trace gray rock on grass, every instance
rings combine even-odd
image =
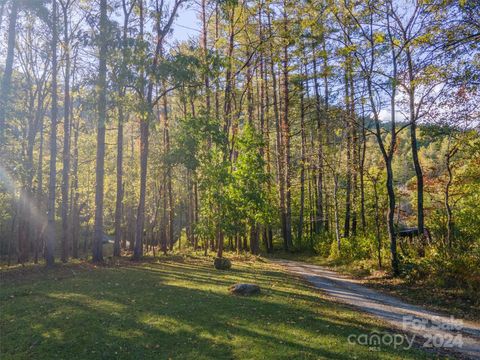
[[[232,294],[249,296],[250,295],[255,295],[260,293],[260,288],[258,285],[254,284],[242,283],[237,283],[239,284],[232,285],[229,289],[229,290]]]

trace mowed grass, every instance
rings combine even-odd
[[[286,273],[276,265],[263,260],[235,261],[231,271],[216,271],[209,260],[192,257],[170,257],[138,264],[124,261],[118,266],[94,267],[87,263],[72,265],[61,265],[51,270],[30,270],[17,274],[3,270],[0,291],[1,308],[0,313],[0,359],[9,359],[350,359],[414,359],[432,357],[417,349],[407,350],[382,347],[380,351],[372,351],[366,346],[350,344],[347,339],[350,334],[369,333],[373,330],[384,331],[381,325],[371,318],[329,301],[302,281]],[[254,282],[262,287],[261,295],[253,297],[240,297],[229,294],[228,287],[235,282]]]

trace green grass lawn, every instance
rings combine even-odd
[[[137,264],[125,261],[120,265],[96,268],[86,263],[59,266],[55,269],[3,270],[0,291],[1,359],[281,359],[413,359],[433,357],[419,350],[396,350],[392,347],[382,347],[380,351],[372,351],[366,346],[352,345],[346,340],[349,334],[368,333],[373,330],[385,331],[380,324],[369,317],[328,301],[308,285],[284,272],[275,265],[261,260],[233,261],[234,267],[231,271],[214,271],[210,260],[191,257],[169,257]],[[228,293],[228,286],[237,282],[253,282],[262,286],[262,294],[255,297],[238,297]]]

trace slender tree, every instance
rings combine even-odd
[[[105,138],[107,94],[107,46],[108,32],[107,4],[107,0],[100,0],[100,23],[99,50],[99,60],[98,95],[98,112],[97,135],[96,168],[95,208],[95,218],[92,259],[95,262],[103,262],[103,255],[104,217],[103,211],[104,205],[104,186]]]
[[[124,98],[126,94],[125,87],[125,81],[127,69],[128,33],[128,28],[130,16],[134,8],[135,1],[132,1],[128,6],[126,0],[122,0],[123,19],[121,53],[121,61],[119,73],[118,88],[117,94],[119,99],[117,107],[118,111],[117,146],[117,154],[116,183],[117,187],[116,192],[115,219],[115,231],[114,256],[120,256],[121,252],[120,244],[122,239],[122,205],[124,193],[123,182],[123,166],[124,124],[125,120],[124,107]]]
[[[9,99],[13,67],[16,36],[16,28],[19,4],[19,0],[12,0],[9,21],[8,33],[7,52],[6,60],[0,90],[0,144],[4,145],[5,127],[6,123],[5,122],[7,109],[9,104]]]
[[[58,70],[57,59],[58,33],[57,24],[58,15],[57,4],[57,0],[52,0],[52,20],[51,24],[52,30],[52,73],[51,96],[51,115],[50,138],[50,165],[48,193],[48,202],[47,206],[48,218],[45,255],[46,265],[49,267],[54,265],[55,248],[56,238],[55,211],[56,187],[56,168],[57,146],[57,119],[58,113],[57,74]]]
[[[62,224],[62,245],[61,258],[62,262],[68,261],[70,241],[70,229],[68,209],[68,205],[70,165],[70,88],[71,64],[70,45],[69,22],[69,16],[70,0],[66,0],[64,1],[60,1],[63,13],[63,25],[64,37],[63,42],[65,63],[64,78],[64,123],[63,129],[64,133],[63,142],[63,157],[62,180],[61,192],[62,196],[61,212]]]

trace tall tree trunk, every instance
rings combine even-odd
[[[50,267],[54,265],[55,246],[56,240],[55,208],[56,186],[56,165],[57,147],[56,143],[57,131],[57,117],[58,113],[57,94],[57,50],[58,36],[57,21],[58,17],[57,10],[57,0],[53,0],[52,17],[52,69],[51,102],[51,116],[50,139],[50,165],[49,184],[48,205],[47,203],[48,218],[47,235],[45,257],[47,267]]]
[[[226,76],[226,80],[224,100],[224,133],[229,140],[229,134],[232,123],[231,115],[232,107],[232,101],[231,96],[233,84],[232,83],[232,68],[233,66],[232,61],[234,48],[235,30],[234,23],[235,11],[233,6],[233,10],[229,10],[229,37],[227,59]]]
[[[389,158],[386,163],[387,177],[387,182],[388,204],[389,204],[387,218],[388,230],[390,243],[391,259],[393,273],[397,276],[399,273],[399,268],[397,252],[396,240],[396,236],[394,223],[395,203],[395,197],[393,179],[392,161]]]
[[[122,238],[122,213],[123,191],[123,125],[125,120],[124,116],[124,112],[123,105],[120,100],[118,107],[117,149],[117,153],[116,186],[116,193],[115,216],[115,230],[114,251],[113,255],[117,257],[121,255],[121,246],[120,246]],[[119,96],[123,96],[123,91],[119,91]]]
[[[143,255],[143,237],[144,227],[145,209],[146,187],[147,169],[148,153],[149,121],[149,114],[146,118],[140,119],[140,194],[137,212],[137,221],[135,235],[135,242],[133,258],[135,260],[140,260]]]
[[[397,240],[394,225],[395,199],[393,176],[392,161],[396,144],[396,105],[395,100],[397,89],[396,79],[397,77],[397,55],[393,43],[393,39],[389,26],[388,31],[391,43],[392,63],[393,67],[392,72],[392,79],[393,77],[390,99],[391,123],[391,135],[390,146],[387,157],[385,155],[385,151],[383,151],[387,174],[387,183],[386,181],[389,207],[387,216],[388,222],[388,230],[390,243],[391,263],[394,276],[398,276],[400,272],[397,251]],[[378,120],[377,122],[377,140],[380,132],[378,129]]]
[[[167,193],[169,201],[168,200],[169,206],[169,222],[168,226],[169,234],[169,249],[173,251],[174,241],[175,243],[174,230],[174,225],[175,207],[173,194],[172,183],[172,178],[171,180],[172,173],[170,168],[169,171],[169,176],[167,180]]]
[[[411,120],[411,124],[410,128],[412,157],[413,160],[417,183],[417,222],[418,226],[419,236],[423,238],[424,236],[424,202],[423,197],[424,189],[423,173],[418,155],[417,130],[416,120]],[[415,101],[411,98],[411,102]]]
[[[65,71],[64,94],[64,128],[63,151],[62,185],[61,187],[62,199],[61,207],[62,227],[62,245],[61,258],[62,262],[67,262],[69,255],[69,245],[70,235],[68,211],[69,178],[70,166],[70,71],[71,67],[70,50],[70,45],[68,29],[68,12],[69,2],[67,1],[63,8],[64,41]]]
[[[266,112],[268,114],[268,92],[266,88],[266,82],[264,64],[264,54],[263,51],[258,54],[258,66],[256,69],[256,74],[257,96],[259,100],[258,103],[257,116],[260,121],[260,131],[263,143],[260,149],[260,154],[265,163],[265,169],[268,175],[270,174],[269,167],[269,149],[268,138],[269,138],[267,126],[268,126],[268,118],[266,122]],[[260,42],[264,42],[262,17],[263,7],[263,0],[261,0],[258,9],[258,27],[259,35],[258,37]],[[266,251],[270,252],[268,237],[269,224],[265,224],[260,227],[259,231],[262,235],[262,237]],[[267,192],[270,193],[270,180],[267,184]]]
[[[265,145],[262,149],[266,166],[266,170],[267,174],[271,174],[271,163],[270,140],[270,126],[271,122],[270,115],[270,101],[268,81],[268,76],[267,63],[264,52],[260,52],[260,71],[261,85],[260,92],[261,90],[260,100],[261,98],[260,107],[261,131]],[[269,223],[265,229],[266,251],[269,253],[273,251],[273,232],[272,227]],[[265,41],[263,33],[264,27],[262,19],[264,7],[263,9],[264,2],[262,1],[259,12],[260,41]],[[272,184],[270,180],[267,185],[267,190],[270,195],[271,192]]]
[[[254,223],[253,221],[251,225],[250,244],[250,250],[252,254],[257,255],[258,255],[259,251],[259,230],[258,225]]]
[[[161,224],[160,229],[161,227],[161,249],[164,255],[168,254],[167,253],[169,243],[168,234],[169,233],[168,228],[168,197],[166,185],[163,196],[163,204]],[[164,185],[168,182],[168,173],[164,168],[164,172],[163,183]]]
[[[444,195],[444,203],[447,216],[447,225],[446,244],[450,247],[452,247],[454,236],[454,224],[453,215],[450,203],[450,188],[452,184],[453,180],[453,174],[452,169],[451,160],[458,150],[458,148],[454,147],[450,149],[450,144],[449,148],[445,157],[446,159],[446,165],[448,176],[447,182],[445,186]]]
[[[12,4],[9,19],[8,37],[7,46],[7,53],[4,71],[0,91],[0,145],[4,144],[6,112],[9,105],[9,100],[11,80],[13,68],[14,55],[16,36],[16,27],[18,12],[19,0],[12,0]]]
[[[228,140],[229,128],[233,125],[232,106],[232,92],[234,87],[232,74],[233,70],[233,63],[232,63],[234,47],[235,27],[234,23],[235,13],[235,6],[231,6],[231,10],[229,10],[229,37],[227,61],[226,80],[224,107],[224,115],[225,119],[224,124],[224,132]],[[218,246],[217,257],[223,257],[223,244],[224,236],[222,230],[218,229],[217,233],[219,234],[218,239]],[[234,145],[234,140],[235,130],[233,130],[230,148],[230,162],[232,160]],[[228,146],[224,154],[224,159],[226,159],[228,154]]]
[[[72,173],[72,216],[72,257],[76,259],[78,258],[80,227],[80,220],[79,197],[78,167],[78,160],[79,154],[78,150],[79,128],[79,120],[77,120],[77,124],[74,126],[73,145]]]
[[[307,176],[306,174],[307,182],[308,212],[308,221],[307,228],[310,241],[310,249],[313,250],[314,230],[313,225],[314,221],[313,216],[314,209],[313,206],[314,202],[312,188],[312,183],[311,179],[313,178],[312,172],[311,165],[307,167]],[[309,153],[308,157],[309,163],[310,164],[311,155]]]
[[[309,156],[309,188],[309,207],[310,217],[309,221],[310,225],[310,237],[312,246],[311,247],[313,250],[313,242],[315,235],[317,232],[317,222],[316,224],[317,210],[317,180],[318,180],[315,162],[316,162],[315,155],[316,157],[315,150],[314,140],[315,134],[311,130],[309,138],[310,149],[311,149]],[[308,100],[310,99],[309,95],[306,91],[306,96]]]
[[[193,245],[194,250],[197,250],[196,244],[194,244],[193,231],[192,232],[193,226],[193,188],[191,184],[191,171],[187,169],[186,176],[187,198],[185,203],[186,207],[186,225],[185,229],[186,233],[187,241],[192,247]]]
[[[140,191],[134,235],[133,260],[140,260],[143,255],[144,210],[145,206],[146,186],[146,178],[148,159],[148,135],[149,131],[148,122],[150,114],[146,116],[142,114],[139,119],[140,139]],[[144,36],[144,0],[140,0],[138,4],[139,18],[139,37],[143,42]],[[140,71],[141,97],[142,97],[141,101],[144,101],[145,93],[145,84],[146,78],[145,69],[142,67]],[[152,111],[152,108],[147,110]]]
[[[219,258],[221,258],[223,257],[224,239],[224,235],[222,230],[220,229],[217,230],[218,238],[218,248],[216,256]]]
[[[374,194],[375,216],[375,220],[376,232],[375,232],[377,243],[377,253],[378,265],[381,270],[382,267],[381,249],[382,247],[380,231],[380,225],[379,204],[379,199],[377,187],[377,179],[373,179],[372,182],[373,182]]]
[[[37,180],[36,201],[38,209],[43,209],[44,204],[43,203],[43,156],[44,134],[44,113],[42,113],[39,122],[39,131],[40,135],[39,144],[38,158],[37,175]],[[38,224],[35,230],[34,249],[34,261],[36,265],[38,262],[39,254],[41,250],[41,246],[43,235],[44,228],[44,224],[40,223],[42,224]]]
[[[360,171],[360,181],[361,213],[362,231],[363,235],[366,235],[366,221],[365,198],[365,184],[364,180],[366,152],[367,144],[365,118],[364,107],[362,103],[362,139],[361,144],[362,148],[361,148]]]
[[[416,80],[414,76],[413,63],[409,46],[406,47],[406,56],[409,80],[408,92],[409,100],[409,116],[410,126],[411,148],[417,183],[417,215],[418,231],[421,238],[424,239],[424,209],[423,192],[424,185],[422,169],[418,155],[417,132],[417,114],[415,106],[415,93],[416,87],[415,82]]]
[[[351,217],[352,221],[351,228],[351,233],[354,238],[357,232],[357,208],[358,186],[358,169],[359,157],[358,140],[357,123],[355,109],[355,90],[353,78],[353,74],[351,74],[349,78],[350,82],[350,117],[352,138],[351,147],[351,163],[350,167],[352,174],[351,178],[352,182],[351,186],[352,188],[351,211]]]
[[[206,100],[206,113],[208,117],[210,110],[210,81],[208,72],[207,68],[208,64],[208,57],[207,38],[208,34],[207,31],[208,21],[207,23],[206,4],[206,0],[201,0],[201,6],[202,10],[201,14],[202,20],[202,47],[204,59],[205,72],[204,77],[205,92]]]
[[[99,70],[98,87],[99,91],[98,98],[98,113],[97,136],[96,169],[96,182],[95,205],[95,220],[93,242],[93,262],[103,262],[102,242],[103,238],[103,216],[104,194],[104,172],[105,150],[106,107],[107,87],[106,81],[107,63],[107,10],[107,0],[100,0],[100,39],[99,62]]]
[[[367,77],[367,87],[370,103],[372,108],[375,121],[375,126],[376,130],[375,135],[383,157],[386,169],[387,177],[386,185],[388,197],[387,227],[390,243],[391,261],[393,274],[398,277],[399,273],[399,265],[397,252],[395,226],[394,224],[395,202],[395,196],[393,180],[393,175],[392,162],[394,151],[396,144],[395,103],[396,85],[392,83],[392,92],[390,100],[391,112],[391,132],[390,145],[388,149],[386,148],[382,137],[380,123],[379,114],[375,105],[375,101],[373,93],[371,77]],[[394,60],[393,65],[393,72],[395,78],[396,76],[396,63]]]
[[[123,100],[125,93],[125,83],[128,42],[128,32],[129,18],[134,6],[134,1],[128,8],[126,0],[122,0],[123,17],[122,40],[122,58],[121,73],[119,79],[119,84],[118,95],[119,99],[118,106],[118,118],[117,141],[117,161],[116,184],[115,226],[114,256],[121,256],[121,246],[122,238],[125,238],[122,233],[123,203],[124,190],[123,179],[123,145],[124,141],[123,126],[125,119]]]
[[[167,164],[166,171],[167,171],[166,194],[166,198],[168,195],[168,246],[169,250],[173,250],[174,240],[174,220],[175,206],[173,198],[172,179],[172,168],[170,164]],[[164,116],[165,146],[165,150],[167,157],[170,152],[170,137],[169,130],[168,107],[168,100],[167,96],[164,96],[163,101]]]
[[[142,86],[142,101],[145,101],[147,108],[147,114],[142,116],[140,120],[140,194],[139,203],[137,211],[137,221],[133,259],[138,261],[143,255],[143,239],[145,215],[145,209],[146,187],[148,158],[149,136],[149,127],[150,121],[153,117],[154,108],[161,98],[153,99],[153,90],[156,83],[142,70]],[[162,54],[163,39],[170,30],[179,7],[182,1],[175,1],[174,6],[164,27],[161,29],[161,17],[164,11],[163,2],[160,4],[157,0],[155,13],[156,17],[156,43],[155,52],[151,64],[149,68],[152,73],[156,73],[158,66],[159,60]],[[142,0],[139,7],[140,13],[140,38],[143,39],[144,16],[143,1]],[[146,95],[144,90],[146,87]]]
[[[285,204],[284,163],[281,127],[281,121],[279,111],[279,103],[277,94],[278,90],[277,79],[274,60],[275,54],[273,45],[270,41],[269,49],[270,61],[270,71],[272,79],[272,89],[273,105],[276,133],[276,150],[277,156],[276,158],[277,172],[276,176],[278,185],[282,233],[282,236],[284,240],[284,248],[287,248],[286,235],[286,220],[285,216],[286,212]],[[270,11],[267,8],[267,23],[269,31],[269,36],[273,38],[273,31]]]
[[[300,95],[300,110],[301,144],[301,159],[300,182],[300,205],[299,214],[298,237],[298,243],[300,247],[301,245],[303,231],[304,215],[305,189],[305,176],[306,154],[306,144],[305,121],[305,114],[304,93],[308,91],[308,78],[306,80],[304,85],[302,81],[302,87]],[[305,68],[305,74],[301,74],[307,78],[306,70],[306,65]]]
[[[219,97],[220,93],[219,77],[218,76],[214,78],[215,86],[215,118],[219,124],[220,118],[220,101]],[[219,54],[218,50],[218,46],[217,46],[219,38],[219,19],[220,15],[219,8],[219,3],[217,0],[215,3],[215,54],[217,58]]]
[[[328,61],[326,43],[326,37],[322,35],[323,65],[323,71],[324,93],[324,101],[325,125],[324,130],[326,135],[330,133],[329,124],[330,124],[329,117],[329,91],[330,93],[328,79],[329,74],[328,67]],[[325,202],[324,219],[325,217],[324,226],[325,230],[329,231],[329,224],[328,197],[328,193],[329,192],[325,191],[325,199],[324,204]]]
[[[341,246],[340,224],[339,214],[338,195],[338,186],[339,178],[338,180],[339,175],[336,173],[333,174],[334,188],[333,194],[334,200],[334,207],[335,229],[335,233],[338,251],[340,252]]]
[[[33,153],[39,118],[41,115],[42,102],[41,89],[38,83],[36,91],[29,91],[29,109],[26,152],[25,161],[26,178],[25,185],[25,191],[20,194],[20,214],[18,234],[18,240],[19,253],[18,262],[23,263],[29,261],[30,249],[30,236],[32,225],[30,222],[32,216],[30,210],[31,205],[28,200],[33,197],[33,179],[34,175],[33,164]],[[35,108],[35,100],[37,97],[37,105]]]
[[[350,76],[349,67],[348,63],[350,59],[346,59],[345,74],[345,106],[346,110],[345,119],[345,123],[347,134],[346,165],[347,169],[346,174],[346,186],[345,209],[344,233],[344,237],[348,238],[350,234],[351,208],[351,183],[352,175],[351,166],[352,162],[351,155],[352,140],[351,127],[352,115],[350,111],[351,107],[350,103],[351,99],[349,76]]]
[[[392,81],[392,88],[390,96],[391,119],[391,135],[390,146],[387,158],[385,158],[385,152],[383,152],[387,173],[387,188],[389,207],[387,216],[388,222],[388,230],[390,243],[391,261],[393,275],[397,277],[400,273],[400,270],[397,252],[397,239],[394,224],[395,200],[393,177],[392,161],[396,144],[396,105],[395,101],[397,86],[396,81]],[[393,79],[397,79],[397,67],[395,51],[392,47],[393,71]],[[392,37],[389,31],[390,39]],[[377,135],[379,131],[377,127]]]
[[[289,72],[288,67],[289,63],[288,48],[288,44],[285,44],[283,51],[283,106],[282,121],[284,141],[285,171],[285,205],[286,211],[285,215],[286,219],[285,228],[286,232],[285,243],[286,250],[292,247],[291,222],[291,168],[290,139],[289,112]],[[285,34],[288,34],[287,0],[285,0],[283,12],[284,28]]]
[[[195,179],[193,182],[193,191],[194,195],[192,200],[194,205],[192,208],[192,237],[195,245],[194,249],[198,247],[198,235],[196,229],[196,225],[198,224],[199,220],[199,203],[198,189],[197,182]]]
[[[29,217],[28,211],[29,211],[28,197],[27,195],[29,190],[25,190],[25,192],[19,196],[19,209],[18,209],[20,216],[18,230],[17,234],[18,238],[18,263],[22,264],[29,261],[29,244],[28,242],[29,234],[28,230],[29,224],[27,220]]]
[[[317,193],[316,214],[315,229],[317,233],[324,228],[323,182],[323,136],[324,128],[322,124],[322,119],[321,102],[319,90],[316,51],[315,46],[312,46],[313,54],[313,62],[315,103],[317,126],[318,155],[317,164]]]

